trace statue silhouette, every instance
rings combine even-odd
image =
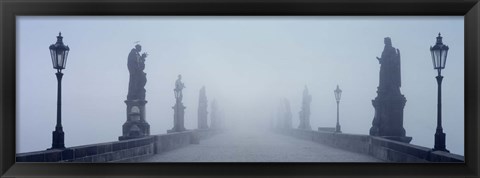
[[[148,55],[144,52],[141,56],[140,53],[142,49],[141,45],[137,44],[131,51],[128,56],[128,60],[127,64],[130,75],[128,91],[127,100],[145,100],[145,95],[146,91],[144,87],[147,81],[146,77],[146,73],[142,72],[145,68],[145,59]]]

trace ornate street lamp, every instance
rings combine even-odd
[[[445,68],[446,61],[449,48],[449,47],[443,44],[441,34],[439,33],[436,43],[433,47],[430,47],[430,49],[432,57],[433,66],[438,72],[438,76],[436,76],[436,78],[438,85],[438,92],[437,115],[437,126],[435,136],[435,144],[433,150],[436,151],[442,151],[449,152],[446,148],[445,133],[443,133],[441,111],[441,85],[443,77],[442,75],[441,77],[441,70]]]
[[[61,122],[61,81],[63,74],[60,70],[65,69],[67,59],[69,50],[70,50],[68,46],[64,45],[63,40],[63,36],[62,38],[61,31],[57,37],[57,42],[49,47],[52,60],[53,68],[58,70],[57,71],[56,75],[58,83],[57,102],[57,121],[55,129],[52,134],[53,135],[52,144],[52,149],[65,149],[64,142],[64,135],[63,128]]]
[[[339,122],[339,104],[341,97],[342,91],[337,84],[337,88],[334,91],[335,97],[337,104],[337,119],[336,128],[335,132],[339,132],[339,133],[341,132],[341,128]]]

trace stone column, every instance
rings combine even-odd
[[[384,38],[385,46],[381,58],[377,58],[380,64],[380,77],[379,85],[377,89],[377,97],[372,102],[375,109],[375,113],[370,130],[370,135],[375,136],[380,136],[385,138],[409,143],[413,137],[406,137],[405,129],[403,127],[403,110],[407,99],[400,92],[401,81],[400,60],[400,54],[399,50],[394,48],[389,37]]]

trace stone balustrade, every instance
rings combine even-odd
[[[440,151],[433,151],[429,148],[387,139],[380,137],[367,135],[353,134],[339,133],[323,131],[319,131],[295,129],[279,129],[274,132],[292,136],[297,138],[304,139],[342,149],[363,154],[367,154],[379,159],[390,162],[406,162],[410,163],[433,162],[464,162],[464,156]]]
[[[118,141],[71,147],[64,150],[49,150],[25,153],[20,153],[16,155],[16,161],[19,162],[128,162],[141,160],[147,157],[167,151],[173,150],[191,144],[198,144],[200,140],[211,136],[218,132],[213,130],[205,129],[200,130],[191,130],[180,132],[148,136],[142,138]]]

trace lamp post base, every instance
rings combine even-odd
[[[335,132],[340,133],[341,133],[341,126],[337,124],[336,127],[336,128]]]
[[[48,149],[65,149],[64,140],[64,133],[62,128],[56,128],[56,130],[52,132],[52,148]]]
[[[445,144],[446,146],[445,139],[446,141],[445,137],[446,139],[446,134],[441,131],[437,131],[437,133],[435,133],[435,145],[433,149],[431,150],[436,151],[440,151],[449,152],[449,150],[447,150]]]

